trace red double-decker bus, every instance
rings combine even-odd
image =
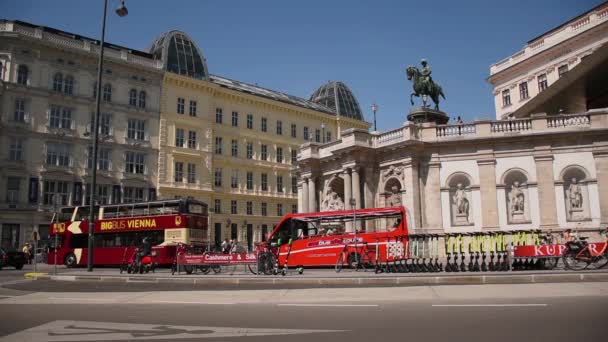
[[[370,262],[385,262],[404,255],[406,246],[408,231],[405,207],[395,207],[393,208],[379,208],[341,211],[289,214],[284,216],[265,242],[259,245],[262,249],[270,248],[275,256],[278,255],[278,265],[284,265],[287,259],[289,265],[294,267],[327,266],[335,266],[342,254],[346,254],[345,263],[350,263],[366,254]]]
[[[144,237],[149,237],[152,242],[152,249],[155,254],[155,262],[159,265],[169,265],[173,263],[178,243],[200,245],[208,243],[208,204],[189,199],[175,199],[136,203],[109,205],[95,207],[95,224],[93,265],[120,265],[125,258],[129,258],[141,244]],[[87,264],[89,223],[89,207],[78,206],[61,208],[51,227],[49,239],[54,248],[49,251],[48,264],[64,264],[69,267]]]

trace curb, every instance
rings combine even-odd
[[[157,277],[149,278],[126,276],[80,275],[51,275],[44,273],[28,273],[25,278],[40,280],[100,282],[107,283],[154,284],[179,284],[213,286],[252,286],[267,285],[271,287],[290,286],[305,286],[314,287],[333,286],[362,287],[385,286],[418,286],[451,285],[519,284],[548,283],[599,282],[608,282],[608,273],[578,273],[566,274],[490,275],[442,276],[408,277],[362,277],[340,278],[333,277],[305,278],[252,277],[216,278],[185,278]]]

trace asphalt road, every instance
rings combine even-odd
[[[207,291],[124,293],[26,293],[0,298],[0,341],[30,340],[35,341],[150,340],[172,341],[183,338],[192,340],[227,341],[332,341],[408,340],[436,341],[580,341],[587,338],[603,340],[608,332],[606,317],[608,305],[608,283],[561,284],[450,286],[381,289],[330,289],[263,291],[236,291],[214,292]]]

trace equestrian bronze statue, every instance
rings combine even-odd
[[[407,79],[409,80],[413,80],[413,92],[410,97],[411,104],[414,105],[413,96],[422,97],[423,101],[423,107],[427,107],[425,98],[430,97],[435,104],[435,110],[439,110],[439,95],[445,99],[444,94],[440,85],[433,81],[431,75],[432,71],[426,60],[422,59],[421,63],[423,68],[420,70],[414,66],[410,66],[406,69]]]

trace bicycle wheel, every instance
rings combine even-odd
[[[600,269],[604,267],[608,264],[608,257],[604,254],[596,259],[593,263],[595,269]]]
[[[248,269],[252,274],[257,275],[259,271],[259,261],[253,264],[249,264],[247,265]]]
[[[581,270],[585,268],[588,264],[585,262],[577,259],[576,257],[576,253],[574,252],[567,252],[562,256],[562,260],[566,269],[573,270]]]
[[[335,265],[335,270],[338,274],[341,271],[344,265],[344,253],[341,252],[338,257],[338,259]]]
[[[212,271],[217,274],[221,272],[221,266],[219,265],[212,265],[211,268]]]
[[[557,266],[559,259],[560,258],[547,258],[545,259],[544,260],[544,269],[548,270],[552,270],[553,269]]]
[[[200,272],[204,274],[206,274],[210,273],[211,269],[210,266],[200,266],[198,267]]]

